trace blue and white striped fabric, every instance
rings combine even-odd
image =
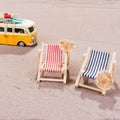
[[[97,73],[101,71],[101,70],[105,70],[107,68],[108,60],[109,62],[110,53],[100,51],[92,50],[91,53],[87,68],[85,72],[84,71],[83,76],[88,77],[94,79],[96,78]]]

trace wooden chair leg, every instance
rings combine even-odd
[[[40,70],[41,68],[43,56],[44,44],[43,42],[42,45],[42,49],[40,50],[39,48],[38,53],[39,66],[38,64],[39,68],[38,66],[38,72],[37,81],[40,82],[41,72]]]
[[[75,87],[78,87],[79,85],[79,83],[81,78],[81,74],[80,72],[76,80]]]
[[[40,82],[40,78],[41,74],[40,69],[38,72],[37,81]]]
[[[40,64],[40,60],[41,50],[39,48],[38,53],[38,64]],[[38,67],[38,70],[37,81],[40,82],[40,71]]]
[[[63,81],[65,85],[67,81],[67,71],[68,67],[67,62],[68,62],[67,53],[65,53],[65,57],[64,70],[64,76]]]
[[[102,91],[102,95],[105,95],[106,91]]]
[[[65,70],[64,75],[63,81],[65,85],[67,81],[67,70]]]

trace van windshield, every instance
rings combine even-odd
[[[28,28],[30,33],[34,31],[34,27],[33,26]]]

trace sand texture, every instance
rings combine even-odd
[[[0,12],[7,12],[14,13],[15,15],[35,21],[38,33],[38,39],[39,37],[38,45],[34,47],[27,47],[23,48],[21,47],[4,45],[0,45],[0,120],[120,120],[120,62],[119,64],[120,56],[120,0],[8,0],[1,0],[0,5]],[[117,54],[116,58],[117,62],[116,71],[114,79],[115,82],[113,90],[108,91],[105,97],[96,92],[81,88],[75,89],[75,81],[77,77],[81,64],[81,58],[84,52],[86,52],[89,46],[94,48],[112,52],[116,50]],[[41,46],[41,42],[50,43],[58,43],[62,39],[69,39],[75,42],[76,47],[71,54],[70,64],[69,71],[69,76],[66,86],[62,83],[46,82],[37,83],[36,78],[38,66],[38,50]]]

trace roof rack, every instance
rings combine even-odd
[[[0,23],[14,24],[22,24],[23,19],[19,18],[16,18],[13,14],[5,13],[1,13],[0,16]]]

